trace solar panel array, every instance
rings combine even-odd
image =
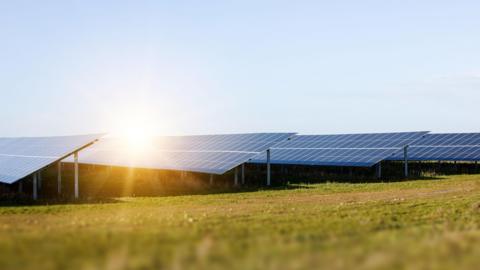
[[[290,140],[278,144],[271,148],[271,164],[277,164],[318,165],[331,166],[351,166],[370,167],[398,152],[406,146],[423,137],[428,132],[402,132],[400,133],[382,133],[360,134],[322,135],[303,135],[295,136]],[[253,163],[266,163],[266,154],[261,154],[250,161]]]
[[[87,164],[155,169],[165,169],[217,174],[222,174],[246,162],[253,157],[266,150],[276,143],[286,140],[295,133],[254,133],[249,134],[204,135],[192,136],[179,136],[155,137],[143,146],[136,145],[123,139],[105,138],[83,152],[79,157],[79,162]]]
[[[45,167],[62,159],[76,151],[92,143],[103,135],[94,134],[92,135],[69,136],[55,137],[36,137],[14,138],[0,138],[0,182],[10,184],[15,182]]]
[[[480,133],[446,133],[442,134],[428,134],[423,139],[419,140],[409,147],[408,154],[408,159],[415,161],[480,161]],[[402,159],[401,155],[396,155],[389,160],[398,160]]]
[[[293,136],[295,133],[266,133],[157,137],[140,147],[123,139],[105,138],[94,145],[85,149],[79,157],[81,163],[90,164],[158,169],[167,169],[218,174],[222,174],[246,162],[259,163],[266,163],[266,150],[271,149],[271,164],[286,164],[340,166],[359,166],[370,167],[383,160],[404,160],[402,148],[409,145],[408,160],[480,161],[480,133],[426,134],[429,132],[401,132],[396,133],[345,134],[335,135],[305,135]],[[0,183],[13,183],[51,164],[56,162],[89,145],[102,136],[98,134],[74,136],[25,138],[0,138]]]

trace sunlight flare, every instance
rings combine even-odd
[[[123,113],[116,114],[117,116],[113,122],[113,132],[111,133],[113,137],[117,137],[125,141],[125,146],[131,154],[138,154],[146,152],[151,148],[155,134],[155,128],[157,124],[151,116],[153,114],[144,109],[130,110],[126,109]]]

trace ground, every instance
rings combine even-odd
[[[306,185],[292,185],[287,188],[204,195],[160,197],[127,197],[101,203],[97,202],[74,204],[0,207],[0,269],[245,269],[478,269],[480,259],[480,174],[391,183],[370,183],[360,184],[330,183]]]

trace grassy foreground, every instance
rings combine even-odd
[[[0,269],[227,269],[438,269],[478,269],[480,262],[480,175],[446,177],[442,179],[387,183],[353,184],[332,183],[300,186],[288,189],[226,194],[145,198],[118,198],[116,202],[41,206],[0,207]]]

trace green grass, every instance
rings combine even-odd
[[[442,179],[387,183],[348,184],[336,183],[292,186],[288,189],[208,195],[162,197],[118,198],[115,202],[55,205],[0,207],[0,269],[232,269],[449,269],[477,269],[480,261],[480,175],[446,177]]]

